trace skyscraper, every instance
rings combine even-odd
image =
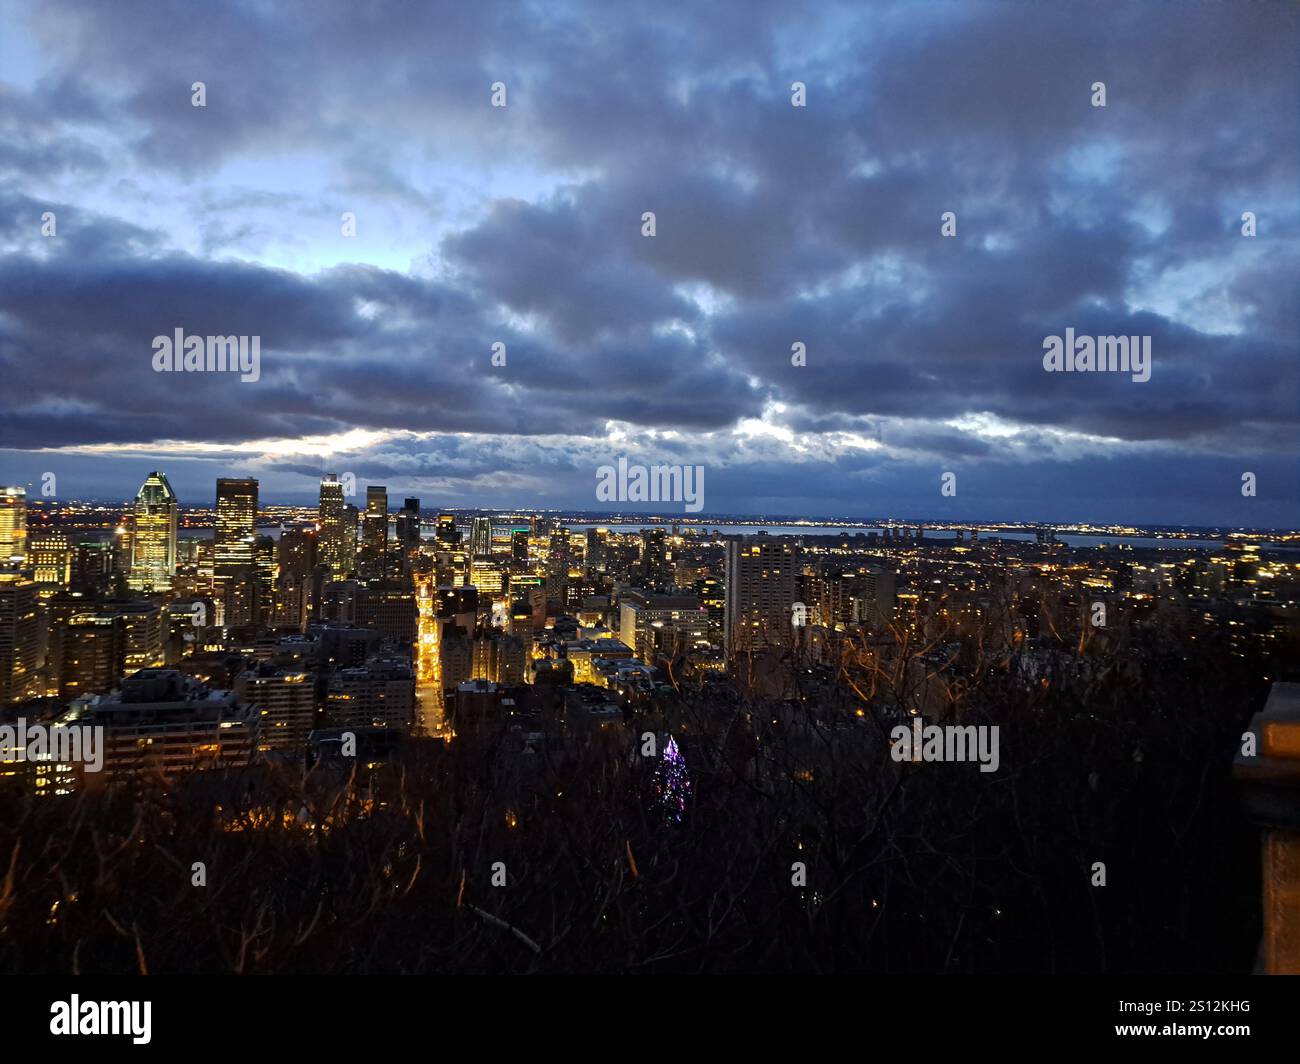
[[[11,704],[42,693],[37,687],[38,621],[37,588],[34,582],[17,572],[0,572],[0,706]]]
[[[471,552],[474,557],[486,557],[492,553],[492,526],[490,518],[484,517],[475,517],[472,522],[471,533]]]
[[[793,605],[797,598],[798,570],[798,549],[793,543],[761,534],[728,540],[726,562],[725,648],[727,656],[771,646],[790,646],[793,641]]]
[[[556,524],[551,529],[550,543],[546,549],[546,570],[548,574],[562,578],[568,578],[569,555],[568,550],[568,529],[561,524]]]
[[[21,565],[26,558],[27,542],[26,493],[22,486],[0,486],[0,567],[7,565]]]
[[[438,516],[436,528],[436,539],[440,545],[454,546],[460,544],[460,536],[454,515],[445,513]]]
[[[608,529],[602,528],[589,528],[586,532],[586,565],[588,574],[605,571],[607,563],[608,551]]]
[[[367,490],[367,497],[365,515],[363,521],[363,546],[382,553],[387,541],[388,501],[386,485],[368,485]]]
[[[361,539],[360,574],[364,580],[382,580],[385,574],[388,540],[388,501],[386,485],[368,485],[365,511],[361,519],[362,531]]]
[[[511,554],[513,563],[518,567],[526,568],[529,562],[529,530],[517,528],[511,531]]]
[[[178,502],[165,474],[154,470],[148,476],[136,495],[131,543],[131,557],[128,584],[131,589],[149,592],[169,590],[176,570],[177,528]]]
[[[412,497],[405,498],[403,509],[398,514],[396,520],[396,539],[402,550],[407,551],[420,547],[420,499]]]
[[[213,544],[214,572],[219,575],[254,564],[255,522],[258,504],[258,480],[250,478],[219,478],[216,482],[216,522]]]
[[[71,587],[75,546],[67,533],[62,531],[49,531],[32,535],[29,540],[28,562],[31,568],[35,582],[44,589],[67,589]]]
[[[665,590],[673,584],[669,571],[665,531],[661,528],[643,530],[641,537],[641,560],[642,577],[645,587],[654,590]]]
[[[319,539],[318,543],[320,560],[328,565],[333,579],[345,579],[354,566],[349,543],[353,539],[346,528],[347,508],[344,499],[343,487],[336,474],[324,475],[320,484],[319,509]]]

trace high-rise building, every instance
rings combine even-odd
[[[148,476],[137,493],[134,509],[129,572],[127,583],[130,588],[148,593],[169,590],[176,570],[178,504],[176,496],[164,474],[154,470]]]
[[[38,688],[37,658],[39,641],[37,595],[37,584],[19,572],[0,572],[0,706],[18,702],[42,693]]]
[[[849,600],[850,621],[874,627],[883,626],[891,620],[896,602],[896,574],[894,569],[886,565],[865,566],[861,571],[854,591]]]
[[[54,685],[59,698],[69,700],[85,695],[106,694],[112,690],[125,673],[128,650],[127,617],[112,611],[92,611],[71,616],[52,633],[50,653]]]
[[[562,578],[567,578],[570,560],[569,528],[557,525],[550,530],[547,558],[547,573]]]
[[[169,669],[142,669],[122,681],[120,695],[90,700],[81,707],[76,725],[103,728],[104,771],[85,777],[87,785],[138,773],[171,775],[197,769],[247,766],[256,751],[261,713],[254,707],[239,700],[235,692],[208,690],[194,678]]]
[[[486,517],[475,517],[472,522],[471,531],[471,554],[476,557],[486,557],[492,554],[492,526],[491,519]]]
[[[403,583],[386,584],[379,581],[358,589],[354,609],[355,624],[379,632],[408,652],[413,648],[417,635],[419,618],[418,603],[415,590],[408,581]]]
[[[215,598],[223,604],[222,624],[232,627],[271,623],[274,607],[275,576],[278,568],[276,542],[269,536],[256,534],[257,483],[254,479],[218,481],[218,530],[220,537],[213,547],[213,586]]]
[[[278,565],[274,595],[273,624],[304,630],[314,615],[319,599],[316,594],[317,584],[314,575],[318,562],[318,532],[311,528],[292,528],[283,531],[276,548]]]
[[[396,659],[375,659],[363,666],[337,669],[330,678],[325,703],[325,719],[328,727],[385,727],[409,731],[414,727],[416,715],[415,674],[408,660]]]
[[[234,690],[240,701],[255,707],[260,719],[258,750],[275,750],[300,753],[306,749],[308,737],[315,723],[315,692],[310,673],[299,669],[281,668],[265,662],[235,677]]]
[[[75,544],[72,565],[71,590],[93,597],[105,595],[110,591],[115,572],[114,565],[115,553],[114,544],[92,541]]]
[[[443,513],[437,519],[436,531],[435,535],[437,541],[440,545],[451,546],[456,546],[460,544],[460,536],[454,515]]]
[[[645,529],[641,535],[641,556],[640,560],[643,583],[649,589],[663,591],[672,586],[672,582],[665,532],[662,528]]]
[[[405,498],[403,509],[398,514],[396,520],[396,539],[402,551],[410,551],[420,546],[420,499],[412,497]]]
[[[519,684],[524,682],[526,672],[527,656],[524,643],[519,639],[499,630],[481,628],[474,634],[471,645],[471,676],[503,684]]]
[[[289,574],[300,577],[305,577],[310,575],[318,563],[318,534],[315,529],[307,528],[293,528],[283,531],[277,545],[279,567],[281,575]]]
[[[710,626],[718,632],[722,632],[725,621],[725,591],[723,582],[713,576],[702,576],[694,581],[693,587],[705,608],[709,618]]]
[[[366,506],[362,521],[361,552],[360,562],[362,574],[366,580],[382,579],[385,573],[388,533],[388,499],[386,485],[368,485],[366,496]]]
[[[708,641],[708,613],[698,597],[693,595],[670,595],[631,590],[624,593],[620,600],[619,621],[619,637],[642,661],[653,662],[656,652],[667,651],[670,657],[675,645],[687,650],[697,642]],[[667,637],[666,642],[658,637]]]
[[[319,546],[320,560],[329,566],[331,574],[335,579],[345,579],[354,567],[354,558],[349,543],[354,541],[355,531],[350,534],[347,528],[348,508],[344,498],[343,485],[335,474],[327,474],[321,479],[319,502]]]
[[[793,543],[761,533],[731,540],[727,544],[726,571],[725,646],[727,656],[771,646],[790,646],[793,641],[793,605],[797,599],[799,550]]]
[[[529,529],[516,529],[511,530],[511,561],[517,568],[526,568],[529,563]]]
[[[585,558],[586,569],[589,574],[606,571],[608,555],[608,542],[609,530],[604,528],[590,528],[586,531]]]
[[[218,478],[216,482],[216,522],[213,540],[214,574],[221,575],[235,569],[249,566],[254,563],[255,522],[258,505],[259,482],[252,478]]]
[[[28,562],[35,582],[44,589],[68,590],[72,583],[75,548],[69,535],[61,530],[36,533],[29,538]]]
[[[26,492],[22,486],[0,486],[0,566],[19,566],[25,561],[27,550]]]
[[[490,599],[498,599],[507,593],[509,576],[505,564],[486,557],[477,557],[470,563],[469,584],[477,589],[483,597]]]
[[[463,550],[448,549],[436,551],[434,555],[434,575],[436,585],[463,586],[467,581],[469,565],[469,555]]]

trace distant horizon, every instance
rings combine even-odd
[[[1047,526],[1056,529],[1086,526],[1102,529],[1132,528],[1145,531],[1200,532],[1227,534],[1300,534],[1300,527],[1259,525],[1197,524],[1173,522],[1136,522],[1087,519],[1042,520],[1034,518],[892,515],[869,516],[726,512],[684,514],[667,511],[613,511],[563,507],[428,505],[421,496],[409,496],[421,499],[421,514],[440,512],[497,516],[512,512],[565,517],[573,523],[590,524],[606,520],[614,524],[627,524],[639,521],[697,526],[714,524],[756,526],[809,524],[811,528],[843,527],[848,530],[873,527],[926,525],[935,527],[980,525],[1027,528]],[[129,509],[134,499],[89,498],[47,499],[29,497],[28,506],[88,505],[112,509]],[[259,499],[259,514],[270,508],[314,509],[316,500],[292,501]],[[399,511],[406,492],[389,490],[389,514]],[[178,502],[180,512],[212,510],[213,504]],[[364,493],[357,492],[360,499],[364,508]]]

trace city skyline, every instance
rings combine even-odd
[[[0,1],[4,147],[0,152],[0,371],[14,386],[0,394],[0,483],[38,485],[52,472],[60,499],[130,498],[149,469],[165,469],[179,497],[198,501],[219,477],[258,479],[265,500],[309,504],[330,470],[454,507],[597,510],[596,470],[617,460],[697,466],[708,474],[703,513],[822,517],[893,512],[928,518],[1300,528],[1295,300],[1298,150],[1293,68],[1294,8],[1193,6],[1173,21],[1156,5],[1089,20],[1067,5],[824,6],[814,15],[748,5],[701,14],[633,8],[615,22],[596,6],[449,13],[374,6],[350,23],[313,7],[205,11],[174,3],[108,10],[55,1],[33,7]],[[257,375],[155,372],[153,340],[175,333],[261,340]],[[1045,371],[1045,344],[1074,335],[1148,342],[1149,376]]]

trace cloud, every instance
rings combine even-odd
[[[223,461],[262,471],[285,494],[309,492],[320,464],[338,458],[486,502],[585,500],[587,468],[623,446],[711,464],[710,489],[732,509],[817,510],[931,505],[936,470],[961,466],[962,502],[994,517],[1080,506],[1079,516],[1201,520],[1240,513],[1232,469],[1269,470],[1255,513],[1276,523],[1296,521],[1297,367],[1297,131],[1295,10],[1277,6],[1109,7],[1104,16],[1069,4],[821,5],[811,14],[766,1],[670,11],[657,4],[506,6],[81,4],[52,0],[30,11],[14,40],[38,42],[0,98],[0,444],[10,456],[56,448],[122,491],[143,448],[210,475]],[[260,382],[151,372],[150,339],[179,327],[196,334],[261,336],[264,371]],[[1070,327],[1084,333],[1152,336],[1152,380],[1043,373],[1042,339]],[[42,211],[58,213],[59,237],[40,237]],[[357,238],[339,235],[342,210],[359,215]],[[510,105],[491,108],[489,86],[505,81]],[[208,107],[190,107],[191,82],[207,83]],[[794,80],[808,85],[808,107],[789,105]],[[1240,235],[1244,210],[1257,212],[1259,236]],[[1093,82],[1107,83],[1107,107],[1090,106]],[[942,212],[956,212],[957,236],[940,236]],[[793,342],[807,344],[807,366],[790,365]],[[656,213],[657,235],[641,236],[642,212]],[[507,344],[507,365],[490,363],[496,341]]]

